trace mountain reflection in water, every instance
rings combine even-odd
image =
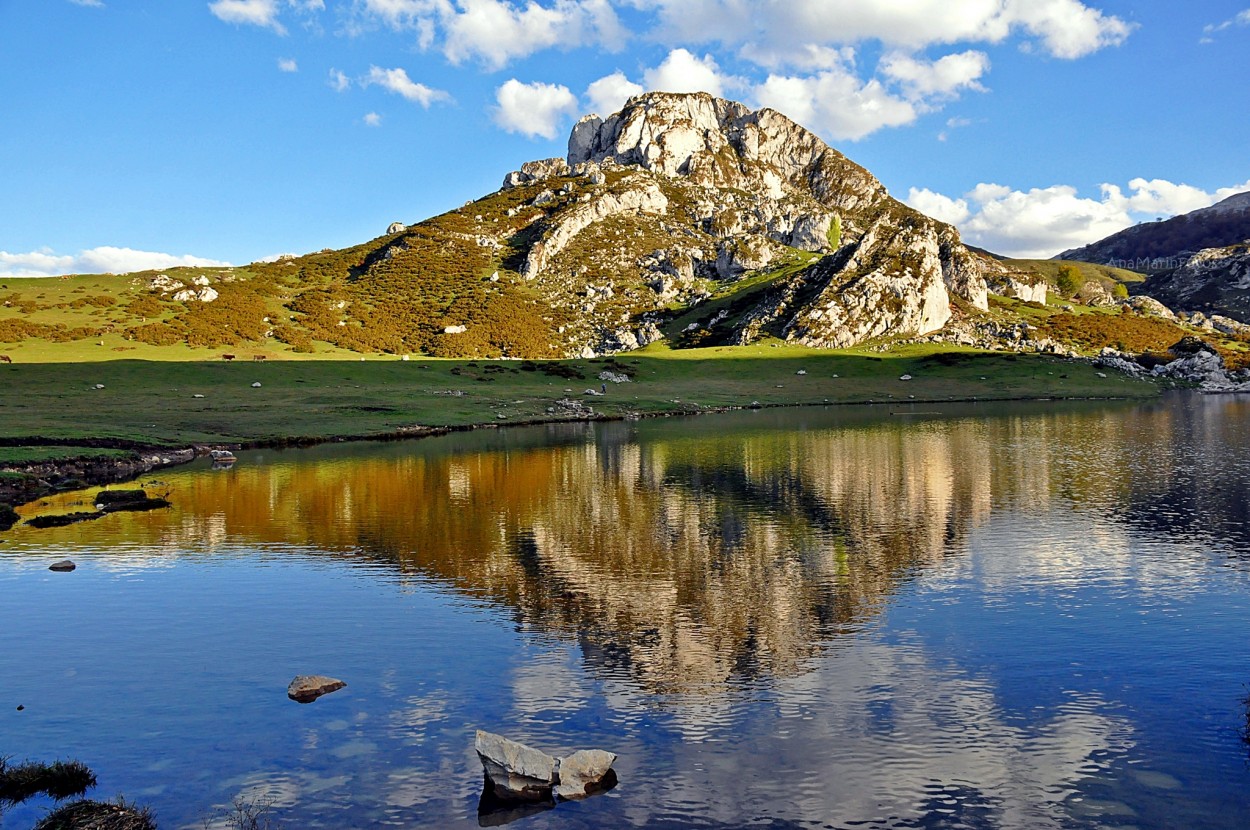
[[[481,624],[371,616],[359,608],[358,672],[385,667],[369,718],[309,729],[300,739],[305,769],[236,776],[237,791],[278,792],[292,811],[325,790],[363,798],[378,775],[343,771],[393,757],[370,821],[401,826],[476,819],[477,772],[465,736],[480,724],[555,748],[588,740],[620,754],[621,786],[603,798],[526,820],[563,826],[738,826],[749,818],[767,826],[976,827],[1233,827],[1222,811],[1245,805],[1228,664],[1246,651],[1235,630],[1211,622],[1246,620],[1246,495],[1250,490],[1249,408],[1243,399],[1183,396],[1148,405],[946,406],[942,418],[907,409],[762,412],[688,420],[566,425],[461,434],[420,442],[241,453],[233,470],[181,469],[164,474],[176,508],[44,532],[18,527],[11,548],[98,551],[97,566],[133,571],[250,556],[290,566],[305,559],[359,576],[364,594],[443,595],[507,618],[532,654],[510,660],[479,641]],[[299,715],[311,718],[366,693],[367,683],[352,676],[347,689]],[[1228,698],[1224,720],[1197,706],[1215,691]],[[327,767],[312,749],[338,743],[340,756]],[[439,800],[431,779],[456,781]],[[307,806],[300,826],[320,826]],[[416,641],[422,665],[408,665]]]

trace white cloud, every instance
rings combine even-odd
[[[726,86],[739,86],[741,82],[736,79],[723,76],[717,63],[710,54],[700,59],[682,47],[671,51],[660,65],[643,73],[647,90],[677,93],[690,92],[706,92],[718,97],[723,96]]]
[[[432,103],[450,101],[451,97],[447,92],[431,88],[423,84],[412,81],[403,68],[385,69],[375,66],[371,66],[369,74],[358,81],[362,87],[377,85],[427,109]]]
[[[298,72],[298,62],[294,59],[282,58],[277,61],[278,68],[281,72],[290,73]]]
[[[71,3],[81,6],[88,7],[102,8],[105,4],[100,0],[70,0]]]
[[[279,34],[285,34],[287,29],[278,21],[279,5],[278,0],[216,0],[208,5],[211,13],[223,21],[229,23],[253,25],[270,28]]]
[[[957,129],[969,126],[973,123],[970,119],[962,117],[951,117],[946,122],[946,128],[938,133],[937,139],[943,142],[947,141],[951,132]]]
[[[860,0],[790,0],[752,4],[743,0],[634,0],[635,5],[654,12],[657,20],[655,35],[668,42],[711,43],[746,47],[777,55],[809,45],[846,45],[873,41],[908,50],[958,43],[1001,43],[1015,31],[1037,39],[1054,57],[1075,58],[1124,42],[1134,26],[1076,0],[899,0],[888,3],[871,3]]]
[[[351,82],[347,75],[340,70],[332,68],[329,72],[329,84],[335,91],[340,92],[346,91],[351,86]]]
[[[753,91],[761,104],[782,112],[808,128],[836,139],[858,140],[884,127],[896,127],[912,123],[921,114],[914,103],[892,93],[877,79],[864,82],[846,69],[833,69],[810,76],[803,77],[771,75]]]
[[[368,112],[363,118],[364,124],[371,127],[379,127],[382,122],[382,116],[375,112]]]
[[[906,203],[917,210],[939,221],[957,226],[969,218],[970,212],[967,200],[963,199],[954,199],[927,189],[919,189],[912,187],[909,192]]]
[[[906,203],[934,218],[957,225],[965,241],[1011,257],[1044,258],[1100,240],[1139,221],[1189,212],[1215,203],[1234,194],[1250,190],[1250,181],[1209,192],[1192,186],[1156,179],[1135,178],[1128,183],[1128,195],[1119,185],[1101,184],[1101,198],[1080,197],[1074,187],[1063,185],[1021,191],[997,184],[981,184],[957,200],[926,189],[911,188]]]
[[[965,89],[985,91],[978,80],[990,69],[989,57],[980,51],[967,51],[962,53],[947,55],[935,61],[927,61],[903,54],[895,53],[884,58],[879,68],[882,74],[900,85],[906,98],[912,101],[924,101],[945,100],[956,96]]]
[[[549,8],[532,1],[521,7],[505,0],[458,0],[459,10],[440,15],[445,34],[444,54],[454,64],[475,57],[490,68],[499,69],[514,60],[551,47],[569,48],[596,45],[612,50],[619,49],[625,40],[625,31],[608,0],[556,0]]]
[[[623,72],[618,71],[610,75],[606,76],[591,83],[586,90],[584,97],[588,103],[588,111],[606,117],[620,110],[629,98],[643,93],[645,89],[642,85],[630,82]]]
[[[282,7],[294,8],[300,14],[311,14],[324,10],[324,0],[214,0],[208,4],[210,12],[224,22],[259,26],[271,29],[280,35],[285,35],[287,31],[278,18]]]
[[[1113,16],[1109,16],[1076,0],[1008,0],[1006,12],[1014,24],[1022,26],[1030,33],[1039,37],[1051,55],[1065,59],[1076,59],[1110,46],[1118,46],[1128,38],[1135,26]]]
[[[1228,29],[1235,26],[1250,26],[1250,9],[1246,9],[1238,13],[1232,17],[1217,24],[1208,24],[1203,29],[1204,34],[1208,36],[1203,38],[1202,42],[1206,43],[1213,42],[1213,39],[1209,36]]]
[[[357,0],[357,13],[379,19],[392,28],[397,30],[418,27],[423,20],[427,20],[436,13],[449,14],[454,11],[449,0]]]
[[[76,255],[59,255],[48,249],[25,253],[13,254],[0,250],[0,277],[43,277],[79,273],[127,273],[136,271],[171,268],[181,266],[214,267],[228,267],[230,263],[187,255],[176,255],[107,246],[82,251]]]
[[[881,129],[911,124],[922,115],[936,110],[965,91],[985,91],[979,80],[989,70],[989,59],[983,52],[971,51],[949,55],[930,61],[897,52],[882,57],[876,77],[863,81],[855,69],[853,51],[810,51],[804,62],[823,61],[826,67],[811,75],[772,74],[753,90],[755,98],[761,103],[784,113],[810,129],[837,140],[859,140]]]
[[[498,88],[496,94],[497,106],[493,113],[495,122],[506,131],[533,137],[538,136],[554,140],[562,122],[566,117],[576,115],[578,111],[577,97],[565,86],[540,83],[524,84],[512,78]]]
[[[419,48],[429,49],[441,35],[443,55],[454,64],[476,59],[491,69],[500,69],[512,61],[551,48],[567,49],[590,46],[618,51],[629,36],[609,0],[554,0],[544,5],[536,0],[520,3],[512,0],[356,0],[355,19],[348,27],[359,31],[362,21],[376,20],[395,30],[417,31]]]

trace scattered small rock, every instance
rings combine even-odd
[[[302,675],[294,678],[289,685],[287,691],[289,699],[302,703],[309,703],[322,696],[346,687],[346,683],[338,679],[319,675]]]
[[[796,375],[802,376],[807,374],[806,370],[801,369],[797,371],[796,370]]]
[[[193,394],[192,397],[196,399],[201,399],[205,397],[203,394]]]
[[[95,389],[100,390],[105,388],[104,384],[97,383],[94,387]]]
[[[259,382],[255,382],[251,384],[252,388],[261,388],[262,384]]]
[[[77,566],[72,560],[64,560],[54,563],[48,567],[50,571],[61,572],[71,572],[75,570]]]
[[[904,374],[899,377],[899,381],[908,381],[912,380],[912,376],[909,374]]]

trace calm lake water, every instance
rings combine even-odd
[[[464,827],[502,823],[509,815],[478,817],[481,769],[472,749],[474,729],[487,728],[554,753],[597,747],[618,753],[619,786],[607,794],[520,819],[513,827],[1030,828],[1243,828],[1250,824],[1250,755],[1240,736],[1250,671],[1250,400],[1180,395],[1152,404],[834,408],[475,432],[416,442],[243,453],[229,472],[198,464],[158,474],[175,508],[45,531],[19,526],[0,540],[0,756],[81,759],[100,775],[95,797],[122,795],[152,806],[162,828],[201,828],[236,797],[270,800],[285,828]],[[332,674],[350,685],[307,706],[286,700],[285,685],[299,673]],[[46,804],[12,809],[2,827],[30,828]],[[95,489],[21,510],[28,517],[92,496]],[[74,574],[50,573],[46,566],[68,556],[80,565]]]

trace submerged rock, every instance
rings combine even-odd
[[[302,675],[294,678],[289,685],[287,691],[289,699],[302,703],[309,703],[322,696],[346,687],[346,683],[338,679],[319,675]]]

